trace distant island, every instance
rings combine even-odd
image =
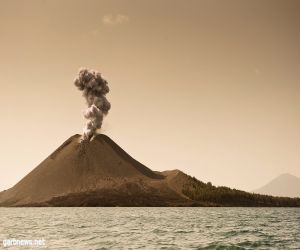
[[[246,206],[255,207],[259,206],[282,207],[300,207],[300,198],[276,197],[251,193],[225,187],[217,187],[209,183],[202,182],[178,170],[165,171],[161,172],[153,171],[134,159],[106,135],[98,134],[90,141],[82,143],[78,134],[71,137],[32,171],[13,187],[0,193],[0,206],[12,207],[21,206],[29,207],[34,206],[62,206],[66,207],[81,206]]]
[[[281,175],[272,180],[268,183],[260,188],[252,191],[256,193],[263,194],[277,196],[300,197],[300,178],[297,177],[288,173],[284,173],[286,174],[281,174]]]

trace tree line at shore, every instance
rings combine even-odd
[[[187,176],[187,182],[183,186],[183,194],[190,198],[192,200],[197,202],[204,203],[211,205],[222,206],[261,206],[284,207],[300,207],[300,198],[276,197],[268,195],[262,195],[254,193],[251,193],[235,189],[233,189],[223,186],[216,187],[209,182],[205,183],[196,179],[195,177]]]

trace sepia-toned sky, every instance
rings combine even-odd
[[[249,191],[259,187],[278,175],[287,172],[300,177],[300,1],[284,0],[247,1],[241,0],[148,0],[109,0],[105,1],[97,0],[0,0],[0,112],[1,116],[0,169],[0,190],[9,188],[34,168],[68,138],[76,133],[81,133],[84,122],[82,115],[85,105],[84,99],[72,82],[81,66],[99,70],[108,81],[111,91],[107,96],[112,105],[109,115],[105,118],[102,132],[108,135],[132,156],[153,170],[179,169],[205,182],[210,181],[216,185],[224,185]]]

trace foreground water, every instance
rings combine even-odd
[[[57,249],[300,249],[300,208],[294,208],[0,208],[0,249],[26,249],[30,248]],[[9,240],[40,240],[40,246],[8,246]]]

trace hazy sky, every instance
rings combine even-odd
[[[264,184],[279,174],[287,172],[300,177],[300,1],[220,0],[196,0],[103,1],[47,0],[32,1],[0,0],[0,112],[1,116],[0,171],[0,190],[9,188],[34,168],[68,138],[75,133],[81,133],[84,122],[82,115],[85,105],[84,99],[72,82],[81,66],[99,70],[108,81],[111,91],[107,96],[112,105],[109,115],[105,117],[103,131],[135,158],[153,170],[179,169],[204,181],[210,181],[216,185],[225,185],[246,190],[252,190]]]

